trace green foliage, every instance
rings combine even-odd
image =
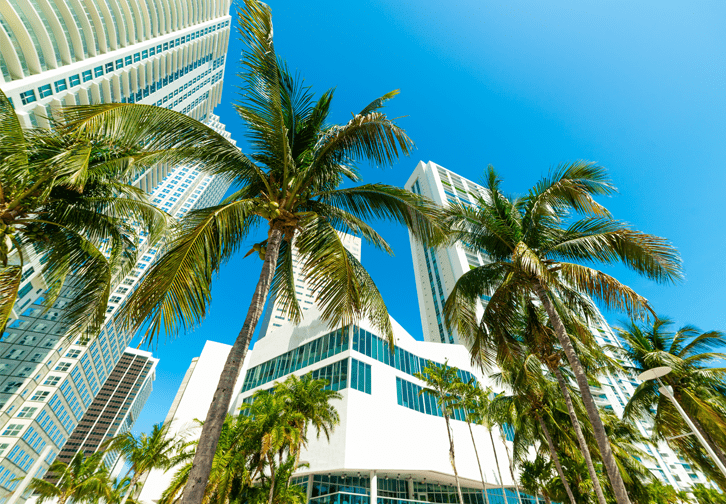
[[[42,504],[48,501],[64,504],[68,502],[85,503],[97,503],[100,499],[111,500],[113,487],[106,469],[102,464],[103,453],[97,453],[85,458],[83,452],[78,451],[68,464],[57,460],[50,466],[46,476],[51,480],[33,478],[28,486],[38,497],[37,503]]]
[[[692,493],[698,503],[699,504],[726,504],[726,495],[715,489],[709,488],[700,483],[693,486]]]
[[[673,395],[689,416],[703,431],[706,438],[722,460],[726,460],[726,369],[721,365],[726,354],[721,351],[726,343],[726,337],[719,331],[702,332],[693,326],[685,326],[674,332],[670,331],[671,321],[663,317],[648,324],[639,324],[632,322],[617,330],[624,343],[623,347],[615,349],[629,363],[628,370],[635,375],[654,367],[667,366],[673,370],[661,379],[665,385],[672,387]],[[640,383],[625,408],[625,418],[646,417],[654,422],[653,435],[655,439],[665,441],[681,455],[695,465],[723,488],[726,483],[723,476],[694,436],[682,436],[689,433],[690,429],[667,397],[659,393],[658,381],[652,380]]]
[[[50,289],[45,296],[45,307],[52,306],[62,291],[71,299],[64,312],[69,335],[95,337],[104,321],[109,292],[130,270],[136,262],[140,236],[146,233],[151,244],[166,230],[171,218],[151,205],[143,191],[132,185],[145,155],[143,147],[123,145],[111,137],[97,138],[72,129],[66,116],[52,125],[52,129],[23,130],[8,99],[0,90],[0,329],[5,326],[18,293],[22,265],[36,253],[44,257],[43,275]]]

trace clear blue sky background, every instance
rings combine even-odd
[[[390,170],[363,169],[364,181],[403,185],[419,160],[436,162],[477,182],[488,163],[498,168],[510,193],[523,193],[555,164],[580,159],[593,160],[607,167],[620,192],[604,202],[617,217],[644,231],[667,237],[682,253],[686,278],[679,286],[659,286],[616,268],[609,270],[649,299],[660,314],[707,329],[726,330],[726,286],[724,193],[726,178],[726,2],[582,2],[378,0],[296,2],[271,0],[276,50],[319,93],[336,86],[332,120],[343,123],[373,99],[395,88],[402,91],[386,111],[391,116],[407,116],[399,121],[417,144],[417,150]],[[262,264],[255,256],[239,257],[224,267],[214,287],[210,314],[199,330],[160,344],[155,352],[160,359],[155,388],[134,430],[147,432],[152,424],[163,420],[192,357],[198,356],[206,339],[232,344],[242,324]],[[386,298],[390,313],[414,336],[421,339],[421,327],[407,232],[384,223],[379,228],[397,252],[390,258],[364,246],[363,261]],[[237,99],[239,44],[234,34],[229,48],[222,104],[215,110],[243,150],[247,148],[243,128],[230,104]],[[620,314],[607,314],[613,324],[623,319]]]

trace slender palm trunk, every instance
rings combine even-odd
[[[617,504],[631,504],[621,475],[613,454],[606,432],[590,390],[587,377],[571,342],[561,319],[542,284],[536,286],[537,295],[545,309],[553,326],[559,342],[563,349],[577,382],[588,416],[590,420],[613,491]]]
[[[726,457],[718,444],[714,442],[713,438],[711,436],[703,427],[697,418],[688,411],[683,406],[682,394],[678,393],[674,389],[673,396],[683,409],[683,410],[692,422],[701,435],[708,443],[721,462],[726,466]]]
[[[496,448],[491,429],[488,429],[489,434],[496,465],[498,474],[503,497],[505,504],[507,501],[506,492],[500,467],[496,450]]]
[[[283,233],[278,229],[271,229],[268,236],[267,250],[258,282],[244,323],[230,352],[221,374],[217,388],[204,423],[187,485],[184,490],[180,504],[201,504],[209,477],[214,456],[221,431],[231,402],[234,386],[239,374],[252,337],[263,310],[275,269]]]
[[[275,482],[274,459],[270,461],[270,482],[271,480],[270,486],[270,490],[269,495],[268,504],[272,504],[274,495]]]
[[[468,415],[467,418],[467,422],[472,440],[473,445],[477,461],[478,467],[480,474],[481,480],[483,487],[483,491],[486,504],[489,504],[489,502],[486,490],[486,485],[478,452],[473,434],[473,432],[470,421],[468,421]]]
[[[543,493],[544,501],[545,499],[545,504],[551,504],[551,501],[549,497]]]
[[[450,444],[450,460],[454,473],[457,489],[460,504],[464,504],[463,496],[461,490],[458,474],[456,467],[455,461],[454,442],[450,428],[450,422],[448,414],[444,410],[444,414],[447,432],[448,437]]]
[[[597,497],[600,504],[606,504],[605,497],[597,474],[595,470],[590,451],[588,447],[578,418],[576,414],[569,390],[562,374],[560,370],[557,366],[553,366],[555,374],[567,407],[571,421],[575,431],[579,446],[584,457],[593,485]]]
[[[514,485],[518,500],[519,504],[522,504],[522,501],[520,493],[518,484],[514,474],[513,466],[513,462],[509,451],[506,438],[502,427],[500,425],[500,435],[501,435],[508,461],[509,468],[511,477]]]
[[[538,421],[547,441],[551,456],[569,499],[570,499],[571,504],[577,504],[569,484],[566,478],[549,431],[541,417],[537,416]]]
[[[129,487],[121,501],[121,504],[125,504],[127,501],[132,495],[135,487],[139,480],[142,474],[138,474],[134,473],[134,475],[129,485]]]

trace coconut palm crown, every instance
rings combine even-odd
[[[623,310],[637,317],[652,312],[647,300],[612,276],[589,266],[595,263],[608,264],[620,263],[639,274],[658,282],[669,283],[681,279],[680,259],[677,252],[665,239],[637,231],[612,217],[609,211],[594,199],[598,196],[612,194],[615,190],[603,168],[592,163],[576,162],[558,167],[531,189],[525,197],[511,198],[501,192],[501,180],[492,167],[487,170],[485,183],[488,193],[486,197],[478,197],[474,205],[452,204],[447,210],[447,222],[452,230],[452,238],[486,255],[491,261],[467,272],[459,278],[445,305],[445,318],[449,327],[455,327],[463,338],[471,338],[473,358],[481,360],[494,334],[499,331],[514,332],[521,298],[532,298],[545,309],[558,341],[577,380],[618,504],[629,503],[628,496],[587,382],[587,378],[557,308],[560,304],[575,308],[578,313],[592,313],[584,294],[610,309]],[[476,317],[476,307],[484,297],[489,297],[482,318]]]
[[[152,243],[160,237],[172,218],[149,203],[145,193],[133,184],[148,154],[142,146],[117,145],[111,138],[94,138],[67,126],[74,121],[63,113],[50,129],[23,130],[8,98],[0,90],[0,331],[4,328],[25,278],[23,269],[37,254],[41,259],[43,277],[49,290],[44,294],[44,307],[51,307],[61,294],[69,300],[63,312],[69,335],[94,337],[105,320],[106,307],[111,289],[134,267],[141,242]]]
[[[617,330],[624,346],[612,349],[621,354],[628,370],[634,375],[653,368],[667,366],[673,370],[661,378],[663,384],[672,388],[673,395],[721,460],[726,464],[726,369],[721,365],[726,356],[722,351],[726,342],[726,335],[719,331],[702,332],[694,326],[686,325],[675,331],[670,330],[673,322],[666,318],[658,318],[651,323],[639,324],[632,321]],[[626,406],[624,413],[625,418],[647,417],[654,421],[653,435],[657,440],[667,441],[721,485],[726,485],[722,475],[711,462],[693,436],[685,436],[690,430],[667,397],[659,393],[659,383],[653,379],[640,384]]]

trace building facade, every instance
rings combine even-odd
[[[60,106],[117,102],[156,105],[187,114],[203,122],[229,138],[212,109],[220,102],[230,29],[229,0],[139,0],[0,0],[0,89],[10,98],[24,127],[47,127]],[[133,336],[115,328],[112,318],[159,253],[141,237],[137,266],[113,289],[107,310],[107,323],[99,336],[86,344],[67,332],[62,313],[69,299],[62,294],[48,311],[42,306],[47,285],[41,274],[42,258],[35,256],[25,262],[20,292],[8,324],[0,340],[0,504],[23,502],[28,495],[15,492],[28,478],[42,476],[74,432],[113,371]],[[193,166],[173,166],[162,164],[141,172],[133,183],[148,193],[156,206],[179,218],[191,209],[219,202],[229,183],[199,171]]]
[[[450,247],[434,249],[424,247],[415,240],[410,240],[424,338],[428,341],[438,341],[451,343],[462,342],[456,333],[450,334],[443,323],[443,305],[459,277],[471,268],[483,265],[486,260],[484,256],[459,244]],[[453,202],[466,205],[474,204],[477,197],[487,197],[485,188],[433,162],[419,162],[405,185],[408,190],[426,196],[441,206],[445,206]],[[641,448],[653,458],[642,462],[659,479],[679,490],[687,490],[695,483],[708,483],[704,476],[687,463],[665,444],[661,443],[656,446],[646,444]],[[593,394],[599,406],[622,417],[625,406],[639,384],[636,378],[620,374],[604,373],[599,387],[593,388]],[[591,327],[597,343],[602,347],[621,344],[602,316],[600,323]],[[643,435],[650,436],[652,432],[652,425],[645,421],[636,421],[638,428]]]
[[[150,352],[127,348],[104,384],[57,457],[58,460],[68,463],[78,451],[83,451],[87,456],[102,450],[102,444],[115,436],[130,431],[152,391],[158,359],[152,357]],[[107,467],[112,467],[119,458],[118,453],[108,452],[104,458],[104,462]]]

